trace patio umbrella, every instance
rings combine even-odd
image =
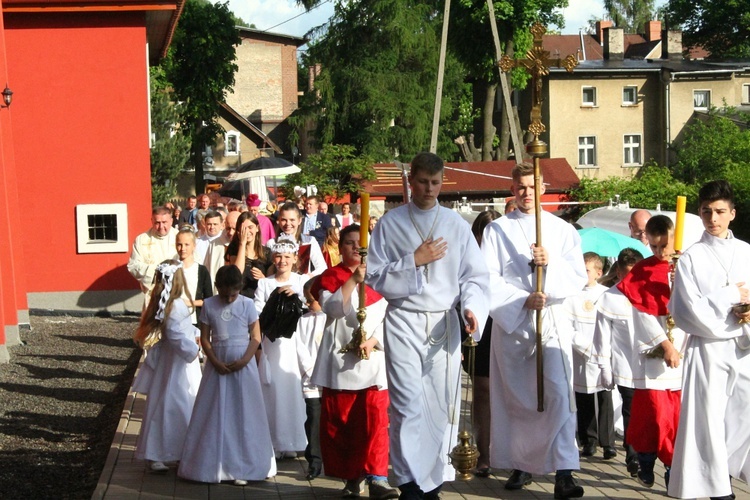
[[[300,168],[287,160],[277,157],[261,157],[244,163],[228,176],[226,180],[231,181],[261,177],[283,175],[300,172]]]
[[[577,230],[582,240],[582,252],[594,252],[603,257],[617,257],[620,251],[626,248],[631,248],[639,252],[645,257],[651,256],[652,252],[640,241],[630,237],[611,231],[595,227]]]
[[[244,201],[246,196],[251,193],[257,194],[261,200],[267,200],[268,198],[267,185],[264,177],[256,177],[247,179],[233,180],[225,182],[219,190],[220,195],[238,200]]]

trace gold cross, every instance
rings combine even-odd
[[[550,67],[563,67],[570,73],[578,65],[578,61],[572,54],[563,59],[558,58],[554,59],[549,57],[549,52],[543,48],[543,36],[547,29],[541,23],[536,23],[530,28],[534,38],[533,46],[526,54],[526,59],[514,59],[505,54],[497,64],[505,73],[516,67],[524,67],[532,75],[532,100],[531,123],[528,130],[534,134],[536,140],[546,129],[541,120],[542,112],[542,95],[543,77],[548,75]]]

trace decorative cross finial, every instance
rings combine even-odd
[[[526,54],[526,59],[514,59],[506,55],[501,58],[498,64],[505,73],[516,67],[524,67],[532,75],[532,100],[531,123],[528,130],[534,134],[536,142],[541,133],[547,130],[541,120],[542,114],[542,97],[543,77],[548,75],[550,67],[563,67],[570,73],[578,65],[578,61],[572,54],[563,59],[557,58],[550,58],[550,53],[543,48],[543,36],[546,32],[546,28],[541,24],[537,22],[530,28],[533,35],[533,46]]]

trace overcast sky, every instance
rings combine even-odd
[[[230,9],[239,17],[261,30],[267,30],[278,33],[302,37],[309,29],[325,22],[333,13],[333,1],[331,0],[306,14],[302,7],[298,7],[295,0],[229,0]],[[586,27],[590,17],[603,15],[602,0],[569,0],[569,5],[564,11],[566,23],[563,33],[578,33],[579,29]],[[657,6],[664,4],[667,0],[656,0]]]

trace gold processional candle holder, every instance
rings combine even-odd
[[[467,426],[466,419],[462,419],[461,428],[458,433],[458,442],[449,455],[451,460],[451,464],[458,473],[458,478],[465,481],[471,480],[473,477],[472,471],[476,468],[480,454],[476,445],[475,445],[472,433],[467,430]],[[467,359],[469,371],[469,380],[466,387],[465,397],[463,401],[463,406],[469,409],[467,419],[472,422],[473,412],[473,395],[469,401],[470,389],[473,390],[473,383],[475,367],[475,351],[478,344],[470,334],[467,339],[461,345],[467,348]]]
[[[339,353],[344,354],[351,351],[358,352],[360,359],[367,360],[369,358],[365,350],[359,348],[360,346],[367,338],[366,332],[364,328],[364,324],[367,315],[366,310],[366,294],[365,283],[363,282],[358,284],[358,290],[359,300],[357,312],[357,318],[359,325],[352,334],[352,340],[340,349]],[[366,264],[366,260],[368,251],[366,247],[358,249],[360,255],[362,264]]]

